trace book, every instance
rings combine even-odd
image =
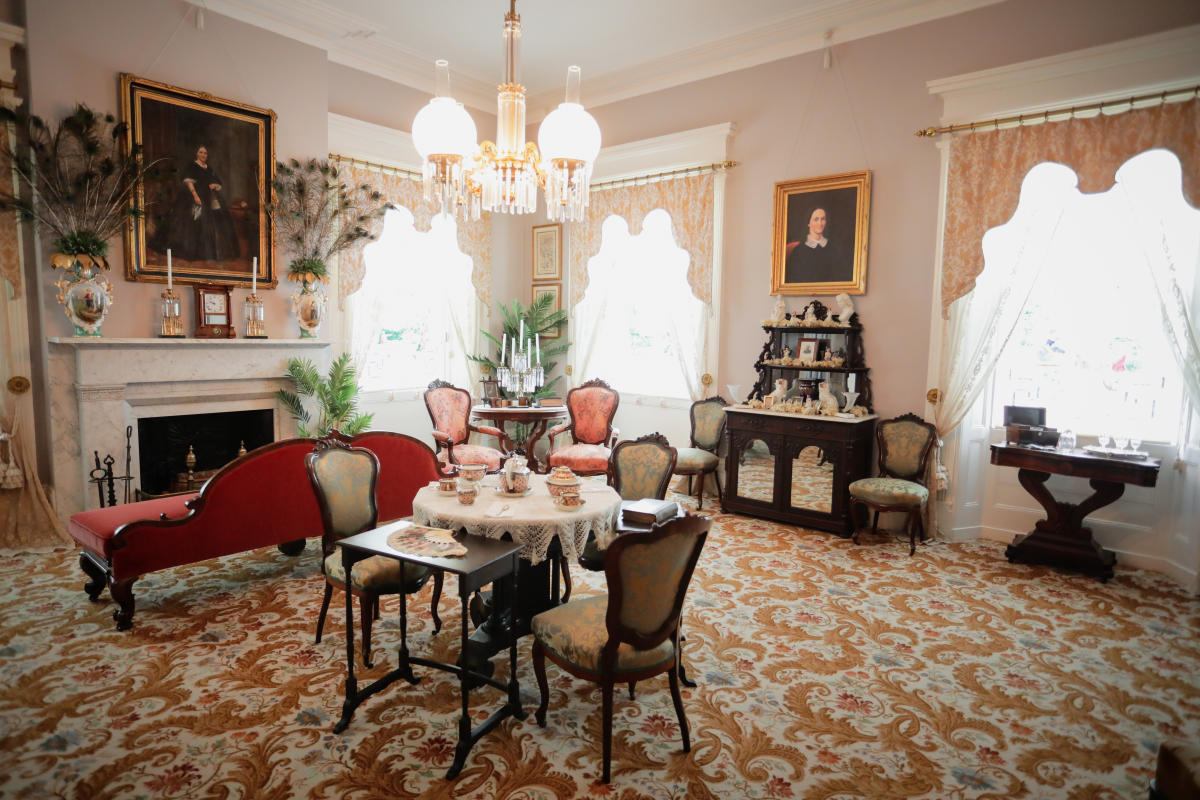
[[[625,521],[632,524],[643,525],[654,525],[667,521],[676,517],[678,513],[678,503],[674,501],[660,500],[649,498],[645,498],[623,505],[622,514]]]
[[[388,545],[398,551],[414,555],[440,557],[464,557],[468,551],[464,545],[453,539],[453,530],[434,528],[418,525],[412,525],[390,533],[387,540]]]
[[[538,402],[539,407],[547,408],[548,407],[562,407],[564,404],[561,397],[548,397],[550,396],[541,398]]]

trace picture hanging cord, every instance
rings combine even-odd
[[[834,41],[833,43],[834,30],[829,28],[824,35],[825,46],[820,67],[816,72],[816,77],[811,82],[801,110],[801,117],[791,152],[785,169],[786,173],[791,174],[798,154],[804,142],[803,136],[808,120],[808,111],[819,80],[821,72],[832,70],[836,73],[839,87],[849,113],[865,168],[870,168],[864,140],[855,109],[848,90],[844,74],[840,68],[840,59],[835,59],[833,55]]]
[[[225,61],[233,66],[234,72],[245,93],[245,100],[255,105],[263,105],[255,96],[246,81],[224,38],[217,27],[215,34],[225,54]],[[190,16],[189,10],[185,10],[171,34],[150,63],[142,70],[143,74],[149,75],[178,33],[180,29]],[[206,7],[203,0],[200,0],[194,11],[195,28],[203,34],[208,34],[205,18]]]

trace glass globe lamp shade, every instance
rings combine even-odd
[[[450,97],[435,97],[413,118],[412,133],[414,145],[421,157],[426,160],[435,155],[455,155],[465,159],[472,154],[476,146],[477,133],[474,121],[462,105]]]
[[[601,133],[596,120],[579,103],[563,102],[543,120],[538,132],[538,145],[544,160],[548,162],[563,160],[594,162],[599,152],[601,144]]]

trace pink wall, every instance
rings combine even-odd
[[[773,183],[870,168],[873,174],[867,293],[855,299],[866,329],[864,337],[877,408],[884,415],[923,410],[937,219],[939,154],[932,141],[915,137],[914,131],[938,122],[942,104],[927,92],[926,81],[1129,38],[1200,21],[1200,5],[1192,0],[1165,0],[1132,4],[1110,0],[1013,0],[999,5],[835,47],[836,70],[823,71],[821,53],[812,53],[591,109],[603,131],[606,146],[727,121],[736,125],[730,156],[740,165],[728,173],[724,249],[725,281],[717,387],[739,382],[747,392],[755,377],[752,365],[765,339],[759,323],[771,311],[770,280]],[[789,308],[798,309],[807,299],[789,297]]]
[[[306,158],[327,154],[327,63],[324,51],[214,13],[207,13],[205,30],[195,28],[192,4],[155,0],[121,0],[120,5],[82,0],[37,0],[26,4],[32,111],[49,119],[58,119],[79,101],[95,109],[119,113],[119,73],[124,72],[272,110],[277,114],[276,156]],[[146,337],[156,335],[157,299],[164,285],[125,280],[123,242],[113,241],[109,255],[115,302],[102,330],[105,337]],[[274,338],[293,338],[299,335],[286,297],[295,287],[284,280],[275,291],[259,289],[267,305],[268,335]],[[73,331],[55,298],[49,266],[42,270],[43,311],[47,336],[70,336]],[[185,330],[193,330],[194,303],[189,287],[182,292]],[[248,290],[236,289],[233,294],[236,319]],[[277,252],[276,274],[286,269],[286,255]]]

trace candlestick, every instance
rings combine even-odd
[[[257,264],[257,255],[252,260],[252,296],[256,294]]]
[[[504,332],[500,356],[500,365],[504,366],[506,358],[507,344],[507,332]]]
[[[525,337],[524,336],[524,320],[523,317],[520,321],[519,340],[523,342]]]
[[[168,288],[169,292],[172,288],[172,251],[168,247],[167,252],[167,268]]]
[[[541,362],[540,355],[540,334],[535,334],[536,357],[536,361],[539,367]]]

